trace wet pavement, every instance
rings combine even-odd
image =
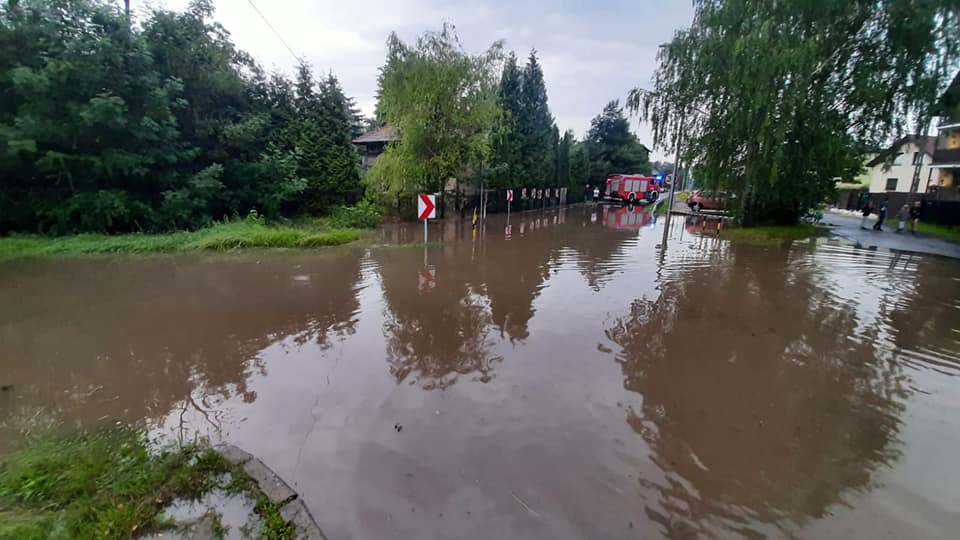
[[[924,234],[910,234],[908,225],[904,233],[895,233],[898,224],[896,216],[886,220],[883,231],[875,231],[871,229],[876,222],[876,216],[871,216],[868,220],[868,229],[862,229],[860,225],[863,218],[830,211],[825,214],[822,223],[830,227],[833,234],[864,248],[873,249],[878,248],[916,254],[936,255],[960,259],[960,244]]]
[[[668,250],[661,249],[662,223],[639,209],[582,207],[493,217],[482,235],[461,222],[434,223],[426,252],[418,224],[387,228],[371,243],[312,252],[274,251],[146,257],[25,260],[0,263],[0,385],[13,385],[0,393],[0,446],[18,426],[51,418],[85,426],[140,421],[166,437],[188,439],[199,434],[232,443],[254,453],[298,491],[329,538],[560,538],[751,537],[954,538],[960,527],[960,472],[955,463],[960,425],[960,261],[882,249],[862,249],[843,239],[815,239],[777,248],[731,244],[712,237],[705,222],[674,219]]]

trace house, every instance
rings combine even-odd
[[[931,198],[935,200],[952,201],[960,201],[960,74],[958,74],[942,97],[940,103],[940,122],[936,145],[931,166],[939,172],[939,182],[931,188]]]
[[[361,165],[364,171],[368,170],[374,163],[379,156],[384,153],[388,144],[399,140],[397,129],[386,125],[361,135],[351,142],[357,147],[362,159]]]
[[[932,167],[933,156],[937,143],[937,137],[922,135],[909,135],[899,139],[888,149],[878,154],[865,165],[869,179],[869,192],[871,201],[876,206],[882,199],[888,199],[890,208],[897,208],[906,202],[911,192],[922,195],[928,191],[929,186],[940,184],[940,171]],[[920,166],[918,184],[914,189],[913,183],[918,164]]]

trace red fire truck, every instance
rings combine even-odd
[[[608,177],[606,187],[606,196],[608,199],[619,200],[631,203],[642,202],[651,203],[656,201],[660,194],[661,188],[653,177],[649,177],[638,175],[632,175],[616,174]]]

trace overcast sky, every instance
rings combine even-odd
[[[384,60],[386,37],[395,30],[404,41],[413,41],[422,31],[439,29],[445,21],[454,24],[467,51],[479,53],[499,38],[523,60],[534,47],[543,65],[550,107],[561,131],[572,128],[579,138],[588,128],[590,121],[610,99],[623,99],[630,88],[637,85],[649,86],[658,45],[670,39],[674,30],[689,25],[693,14],[690,0],[637,0],[557,1],[387,0],[346,1],[310,0],[252,0],[298,55],[311,63],[318,74],[332,69],[348,95],[353,96],[366,114],[373,113],[377,73]],[[264,67],[292,74],[297,61],[257,14],[247,0],[216,0],[216,19],[231,33],[236,44],[257,58]],[[650,129],[630,119],[641,141],[650,146]],[[153,3],[181,11],[189,0],[157,0]]]

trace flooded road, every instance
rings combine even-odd
[[[19,426],[52,418],[84,426],[142,422],[166,437],[186,439],[201,435],[234,443],[257,455],[298,488],[329,538],[650,538],[655,537],[954,538],[960,527],[960,377],[960,261],[857,248],[841,241],[822,239],[774,248],[730,244],[700,233],[711,226],[675,220],[668,251],[658,248],[663,231],[650,214],[622,209],[575,208],[492,217],[484,235],[458,222],[435,224],[425,253],[418,225],[385,229],[370,244],[311,252],[252,252],[218,255],[33,260],[0,263],[0,386],[0,437],[9,441]]]

